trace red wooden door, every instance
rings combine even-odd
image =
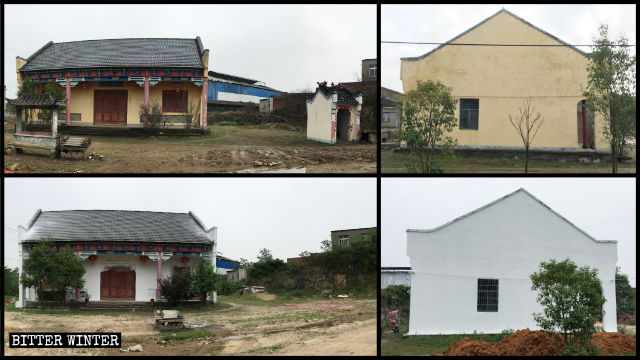
[[[101,282],[100,286],[101,300],[135,300],[135,271],[119,271],[109,270],[101,273]]]
[[[94,125],[116,125],[127,126],[127,90],[96,90],[94,96]]]

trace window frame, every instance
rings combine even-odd
[[[162,90],[162,109],[163,113],[171,112],[176,113],[184,113],[187,111],[188,97],[188,90]],[[185,101],[183,103],[183,108],[178,107],[178,100],[181,95]],[[173,99],[167,99],[167,97],[171,97]],[[170,102],[173,101],[173,103]]]
[[[477,285],[477,312],[499,312],[499,279],[478,278]],[[495,294],[495,297],[490,295]]]
[[[377,64],[370,64],[369,67],[369,77],[376,77],[377,75]],[[372,73],[372,69],[373,71],[373,76]]]
[[[479,98],[460,98],[460,107],[459,130],[479,130]],[[476,115],[476,119],[475,128],[471,126],[471,111],[475,109]],[[473,102],[474,100],[477,106],[474,108],[467,107],[463,109],[463,102]],[[467,126],[463,126],[463,115],[464,111],[468,111]]]
[[[344,246],[348,245],[349,241],[349,235],[339,235],[338,238],[338,245],[343,246]]]

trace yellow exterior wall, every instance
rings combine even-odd
[[[71,121],[72,124],[92,125],[94,116],[94,95],[96,90],[127,90],[127,126],[142,126],[139,115],[139,106],[144,103],[144,87],[139,86],[134,82],[124,82],[122,87],[99,87],[97,82],[83,82],[71,88],[71,92],[70,113],[81,113],[81,121]],[[191,82],[160,82],[153,86],[149,86],[149,103],[152,104],[156,101],[162,105],[162,90],[188,90],[189,101],[195,101],[201,105],[202,89]],[[59,115],[59,123],[66,122],[66,115],[63,113]],[[166,115],[176,115],[181,113],[167,112]]]
[[[570,47],[499,47],[477,46],[444,46],[426,57],[416,60],[403,59],[401,63],[401,78],[405,92],[415,89],[418,81],[439,81],[452,88],[452,95],[457,98],[470,98],[479,99],[478,130],[461,130],[458,125],[452,133],[459,145],[472,146],[522,146],[522,142],[509,120],[509,114],[520,117],[519,109],[527,97],[532,97],[532,106],[544,116],[544,122],[531,147],[564,148],[578,148],[577,104],[583,99],[581,87],[587,84],[586,57]],[[457,43],[538,44],[561,44],[558,41],[504,12],[500,13],[452,42]],[[595,145],[598,150],[605,150],[609,148],[602,135],[603,121],[600,115],[595,114]],[[460,122],[460,102],[455,115]]]

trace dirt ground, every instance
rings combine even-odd
[[[208,323],[208,327],[181,331],[210,330],[213,335],[183,340],[163,340],[162,334],[153,327],[153,314],[135,315],[132,321],[126,311],[120,316],[92,315],[53,315],[35,314],[21,311],[4,313],[5,355],[120,355],[124,356],[147,355],[171,355],[175,356],[198,355],[376,355],[376,300],[344,299],[332,299],[280,304],[251,305],[228,303],[232,307],[212,312],[185,313],[185,323]],[[119,349],[12,349],[7,346],[8,333],[21,331],[60,332],[122,332],[123,348],[137,344],[142,344],[143,352],[121,353]]]
[[[524,329],[503,337],[498,343],[491,343],[480,340],[472,340],[465,338],[459,341],[450,344],[448,349],[442,354],[446,356],[548,356],[561,354],[563,350],[560,342],[551,335],[542,330],[532,331],[528,329]],[[617,354],[627,354],[636,352],[636,342],[634,338],[626,334],[616,333],[597,332],[593,337],[592,343],[598,347],[602,355]]]
[[[377,150],[375,144],[316,145],[305,139],[299,139],[301,135],[285,131],[258,129],[242,129],[229,140],[223,135],[219,137],[171,139],[167,138],[117,138],[93,137],[88,153],[104,154],[104,160],[94,159],[84,159],[78,154],[63,154],[61,159],[53,159],[47,151],[33,150],[20,154],[5,154],[5,170],[13,171],[17,173],[179,173],[284,172],[327,173],[375,173],[377,166]],[[12,134],[5,132],[4,139],[6,145],[12,138]],[[288,135],[293,145],[286,143]],[[250,137],[242,142],[242,135]],[[250,142],[257,145],[242,145]],[[252,142],[251,137],[258,140]]]

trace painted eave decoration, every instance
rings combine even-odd
[[[316,97],[320,93],[325,99],[329,99],[333,94],[336,94],[338,99],[336,103],[351,104],[357,105],[359,103],[357,97],[362,96],[362,92],[352,93],[345,88],[339,84],[330,86],[326,86],[327,82],[319,83],[314,94],[310,96],[307,100],[308,103],[312,103]]]

